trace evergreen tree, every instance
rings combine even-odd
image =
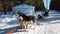
[[[60,10],[60,0],[51,0],[50,9],[51,10]]]

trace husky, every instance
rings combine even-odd
[[[18,14],[19,16],[20,28],[25,29],[25,30],[28,29],[28,25],[31,24],[33,24],[34,26],[34,28],[35,30],[36,20],[34,16],[27,16],[24,14]],[[32,21],[32,22],[31,23],[31,21]],[[32,26],[33,25],[31,25],[31,26]]]
[[[24,14],[17,14],[19,20],[19,24],[20,24],[19,28],[24,29],[26,29],[24,31],[28,32],[28,28],[29,30],[28,25],[31,25],[30,28],[33,24],[34,26],[33,30],[34,29],[35,29],[36,24],[36,20],[34,16],[27,16]],[[18,29],[14,29],[12,30],[7,32],[7,34],[11,34],[13,32],[17,30]]]

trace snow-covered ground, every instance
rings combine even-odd
[[[27,32],[16,32],[11,34],[60,34],[60,13],[57,12],[52,10],[52,11],[49,12],[49,17],[48,17],[44,20],[37,20],[37,24],[39,25],[36,25],[36,29],[34,30],[30,30]]]
[[[60,34],[60,13],[57,12],[52,10],[52,11],[49,12],[49,17],[45,18],[47,19],[41,20],[37,20],[36,19],[37,23],[35,30],[29,29],[28,32],[15,32],[11,34]],[[7,29],[9,32],[9,28],[11,30],[13,28],[18,26],[18,23],[15,22],[18,22],[17,18],[9,18],[11,19],[7,18],[6,19],[8,23],[3,23],[5,22],[1,23],[0,24],[0,32],[1,34],[5,34],[6,31],[7,33]],[[10,20],[7,20],[8,19]],[[10,21],[11,20],[13,21]]]

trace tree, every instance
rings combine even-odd
[[[42,0],[26,0],[26,3],[30,5],[35,6],[35,10],[45,10],[45,8]]]
[[[3,12],[4,11],[3,6],[3,4],[1,0],[0,3],[0,12]]]
[[[51,0],[50,9],[51,10],[60,10],[60,0]]]
[[[14,6],[24,3],[28,4],[32,6],[35,6],[35,10],[45,10],[45,8],[42,0],[0,0],[2,3],[0,3],[1,4],[3,4],[3,9],[5,10],[3,10],[6,14],[7,11],[11,11],[13,6]],[[1,7],[1,9],[2,9],[2,8]]]

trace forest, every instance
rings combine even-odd
[[[60,0],[52,0],[50,6],[50,10],[60,10]]]
[[[43,0],[0,0],[0,12],[7,12],[8,10],[8,12],[12,11],[12,7],[25,3],[27,4],[35,7],[35,10],[46,10],[46,8],[44,6]],[[51,0],[50,6],[50,10],[60,10],[60,3],[59,5],[60,1],[60,0]]]
[[[44,10],[45,8],[42,0],[0,0],[0,12],[3,12],[12,11],[12,7],[25,3],[29,5],[31,5],[35,7],[35,10]]]

